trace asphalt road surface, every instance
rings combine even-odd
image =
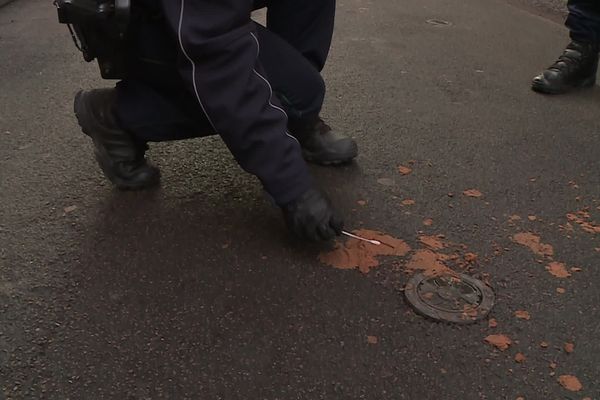
[[[90,141],[79,131],[72,113],[72,98],[77,89],[112,85],[99,79],[96,65],[83,63],[48,0],[18,0],[0,10],[0,399],[308,399],[565,400],[600,399],[600,220],[600,125],[598,88],[563,96],[545,97],[529,91],[530,78],[554,60],[567,42],[567,31],[551,17],[498,0],[340,0],[336,36],[327,70],[328,96],[324,115],[331,125],[356,137],[362,153],[354,165],[335,169],[313,168],[314,173],[345,214],[348,229],[374,229],[403,240],[413,249],[406,257],[382,257],[369,273],[334,268],[317,260],[329,247],[299,243],[289,236],[276,209],[268,205],[256,180],[241,171],[218,138],[152,145],[149,155],[164,173],[161,188],[144,193],[119,193],[105,181],[93,160]],[[470,261],[452,267],[489,281],[496,291],[496,305],[488,319],[467,327],[437,323],[415,314],[402,298],[410,258],[427,246],[418,238],[439,234],[449,259]],[[484,341],[490,335],[505,335],[512,342],[504,352]],[[516,243],[518,232],[530,239],[529,247]],[[467,189],[478,189],[482,197],[464,196]],[[410,175],[399,174],[399,164],[412,168]],[[550,273],[548,267],[567,273],[563,279]],[[528,311],[529,319],[516,318],[515,311]]]
[[[524,8],[529,12],[551,19],[557,22],[562,22],[567,14],[567,0],[505,0],[510,3]]]

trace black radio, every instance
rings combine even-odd
[[[107,79],[122,79],[126,70],[126,37],[130,16],[130,0],[55,0],[54,3],[57,8],[59,22],[67,25],[76,46],[82,53],[85,61],[90,62],[97,58],[102,78]]]

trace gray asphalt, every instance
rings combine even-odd
[[[18,0],[0,10],[0,399],[364,399],[517,400],[600,399],[600,262],[600,238],[579,228],[564,230],[568,214],[589,207],[590,220],[600,221],[600,147],[599,88],[559,97],[542,97],[529,90],[530,78],[555,59],[567,42],[567,31],[544,13],[496,0],[340,0],[336,36],[326,74],[329,92],[324,116],[336,128],[356,137],[362,152],[356,164],[336,169],[314,168],[314,173],[345,214],[348,228],[373,228],[403,239],[417,250],[419,233],[440,234],[480,256],[471,274],[489,279],[498,297],[492,314],[499,326],[491,329],[486,321],[470,326],[444,325],[419,317],[404,303],[401,290],[410,276],[401,271],[404,260],[388,259],[368,274],[320,265],[316,255],[326,247],[297,243],[285,230],[278,211],[265,202],[258,182],[241,171],[218,138],[152,145],[149,155],[164,173],[161,187],[146,193],[119,193],[104,181],[91,155],[91,142],[79,132],[72,114],[72,97],[77,89],[111,85],[99,79],[96,65],[83,63],[47,0]],[[555,249],[555,260],[583,269],[566,280],[548,274],[544,261],[510,239],[518,231],[533,231]],[[506,333],[514,343],[503,353],[484,343],[485,336]],[[557,381],[560,375],[575,375],[584,387],[579,393],[566,390]],[[413,174],[401,177],[395,168],[414,159]],[[460,192],[475,187],[485,195],[480,200],[462,196]],[[515,318],[515,310],[528,310],[530,321]],[[563,351],[565,341],[576,344],[573,354]],[[513,361],[517,351],[528,357],[522,364]],[[415,199],[414,206],[401,206],[401,199]],[[393,185],[380,185],[379,178],[390,178]],[[424,218],[433,218],[433,226],[422,226]],[[430,24],[427,20],[445,20],[450,24]],[[366,336],[377,336],[377,344],[369,343]],[[509,223],[515,213],[524,220]]]
[[[525,9],[529,12],[552,20],[559,23],[563,21],[567,14],[567,0],[505,0],[509,3]]]

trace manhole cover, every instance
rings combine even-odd
[[[427,317],[442,321],[461,324],[473,323],[487,316],[494,304],[495,296],[492,288],[480,281],[462,274],[449,275],[450,274],[433,277],[429,277],[422,274],[417,274],[407,283],[404,293],[409,304],[419,313]]]
[[[439,19],[430,19],[426,20],[427,23],[432,25],[442,27],[451,25],[451,22]]]

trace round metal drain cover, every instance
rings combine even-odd
[[[434,277],[417,274],[407,283],[404,291],[407,301],[418,313],[436,320],[461,324],[473,323],[487,316],[494,304],[495,298],[493,290],[483,282],[462,274],[452,275],[448,274]]]

